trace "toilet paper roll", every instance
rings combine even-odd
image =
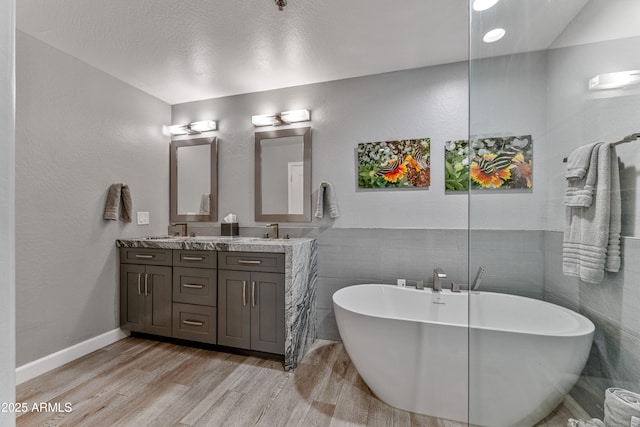
[[[636,417],[640,418],[640,395],[620,388],[610,388],[605,391],[604,414],[604,422],[607,427],[629,427],[632,422],[632,417]]]

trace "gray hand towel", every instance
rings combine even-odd
[[[112,184],[109,188],[108,192],[103,216],[105,220],[117,220],[120,205],[121,195],[121,184]]]
[[[121,221],[126,222],[132,222],[132,203],[130,191],[128,185],[123,183],[121,186],[121,197],[122,207],[120,213],[120,217]]]
[[[586,282],[593,283],[600,283],[603,279],[605,270],[614,272],[619,270],[620,262],[620,197],[618,161],[614,150],[610,144],[601,144],[598,148],[597,177],[593,202],[590,207],[567,207],[566,214],[563,244],[563,274],[575,276]]]
[[[317,193],[317,199],[316,208],[314,216],[317,218],[323,218],[324,210],[324,196],[326,195],[328,205],[328,209],[330,218],[334,219],[340,216],[336,198],[332,186],[329,182],[323,181],[318,188]]]

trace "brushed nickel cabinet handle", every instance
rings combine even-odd
[[[135,258],[142,259],[153,259],[155,257],[154,255],[140,254],[135,254]]]
[[[256,265],[261,264],[261,260],[245,260],[241,259],[237,261],[239,262],[237,263],[242,264],[249,264]]]
[[[252,281],[251,297],[252,299],[252,307],[255,307],[256,304],[255,299],[255,292],[256,282],[254,281]]]
[[[203,326],[204,324],[204,322],[200,321],[187,320],[183,320],[183,323],[187,325],[196,326]]]
[[[204,285],[200,284],[185,284],[187,283],[181,285],[186,288],[200,289],[203,289],[204,287]]]
[[[142,274],[140,273],[138,273],[137,276],[138,276],[137,281],[137,295],[140,296],[141,296],[141,278]]]
[[[144,295],[147,296],[148,296],[148,276],[150,276],[146,273],[145,272],[144,289]]]
[[[246,296],[246,289],[247,281],[243,281],[242,293],[243,307],[247,305]]]
[[[204,259],[204,257],[188,256],[184,256],[183,255],[182,260],[187,261],[203,261]]]

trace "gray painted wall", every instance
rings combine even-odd
[[[314,194],[321,181],[330,181],[333,185],[342,215],[334,221],[314,219],[312,226],[346,228],[465,228],[467,221],[466,197],[444,195],[444,166],[442,161],[445,141],[466,138],[468,101],[467,63],[445,65],[249,94],[174,105],[172,123],[180,123],[208,119],[218,120],[220,130],[214,134],[219,137],[219,218],[230,212],[238,213],[240,227],[255,226],[254,216],[254,132],[268,130],[272,128],[255,128],[251,123],[251,115],[305,108],[311,110],[312,121],[298,126],[312,126],[312,186]],[[355,149],[358,143],[421,137],[430,137],[432,142],[432,186],[427,190],[383,191],[356,191]]]
[[[169,139],[161,134],[162,125],[170,123],[170,106],[80,61],[18,31],[17,36],[16,177],[16,294],[17,365],[22,365],[118,327],[118,268],[115,242],[116,238],[165,233],[168,221]],[[125,182],[131,187],[133,211],[150,211],[151,225],[145,226],[102,220],[107,189],[113,182]]]
[[[15,187],[15,173],[14,166],[15,150],[14,125],[15,103],[14,61],[15,43],[15,1],[0,1],[0,136],[0,206],[0,284],[0,402],[15,402],[15,237],[15,214],[14,209]],[[15,414],[11,412],[0,412],[0,426],[15,426]]]
[[[638,329],[640,322],[640,273],[636,260],[640,259],[639,216],[640,191],[638,184],[637,166],[640,162],[640,142],[626,144],[616,147],[621,166],[621,187],[623,227],[623,240],[621,272],[608,274],[600,285],[593,285],[562,275],[561,263],[564,208],[561,204],[563,192],[566,187],[563,176],[565,167],[561,159],[579,146],[595,141],[615,141],[626,135],[640,131],[640,86],[599,92],[587,92],[587,80],[599,73],[636,69],[640,69],[640,57],[628,53],[640,51],[640,37],[630,38],[549,51],[549,94],[548,98],[549,160],[548,230],[545,240],[545,299],[567,306],[586,315],[596,324],[596,333],[591,355],[582,378],[573,394],[592,416],[602,416],[605,388],[618,386],[640,393],[640,333]]]

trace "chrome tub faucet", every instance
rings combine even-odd
[[[442,285],[443,279],[447,278],[447,276],[445,272],[440,268],[435,268],[433,271],[433,291],[438,292],[442,290]]]

